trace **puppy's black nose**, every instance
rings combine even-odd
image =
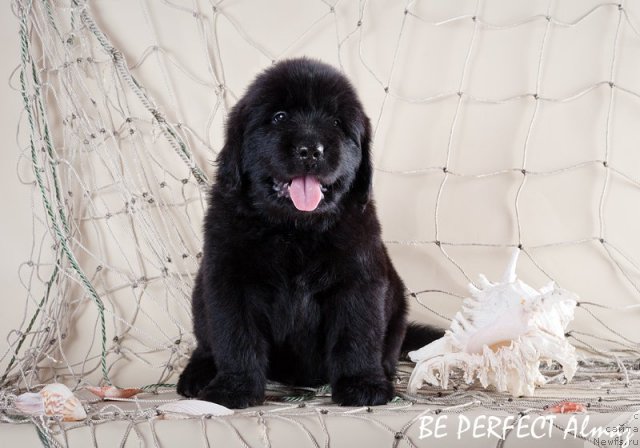
[[[323,145],[319,144],[314,147],[310,147],[302,145],[296,148],[296,152],[299,159],[304,160],[320,160],[323,158],[324,150]]]

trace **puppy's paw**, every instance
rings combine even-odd
[[[237,409],[244,408],[262,403],[264,400],[264,386],[258,385],[258,381],[244,375],[236,375],[219,373],[206,387],[201,390],[197,397],[199,399],[216,403],[232,409]]]
[[[362,375],[360,376],[346,376],[339,378],[332,387],[332,399],[343,406],[359,406],[380,405],[385,404],[393,398],[394,394],[394,388],[391,382],[383,376],[368,376]]]
[[[212,358],[211,357],[209,363],[203,359],[192,359],[188,364],[178,379],[177,390],[178,394],[182,395],[188,398],[196,397],[201,390],[211,382],[216,375],[216,368]]]
[[[383,363],[382,363],[386,378],[391,381],[393,381],[396,377],[396,371],[397,361],[394,359],[387,359],[389,360],[384,360]]]

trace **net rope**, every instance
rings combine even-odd
[[[571,329],[567,334],[583,356],[576,378],[566,385],[556,364],[543,369],[550,382],[535,398],[513,399],[504,394],[457,386],[450,391],[424,390],[414,396],[404,392],[411,365],[403,364],[397,380],[398,398],[386,408],[346,410],[330,407],[327,389],[303,390],[271,385],[266,408],[239,413],[257,420],[264,445],[270,447],[268,421],[286,421],[314,446],[328,446],[327,416],[371,421],[391,437],[391,443],[415,446],[406,433],[424,413],[461,412],[478,406],[522,415],[538,412],[561,399],[581,400],[598,412],[614,412],[640,406],[640,347],[628,328],[616,326],[606,313],[638,313],[640,261],[607,232],[606,206],[614,181],[640,191],[640,181],[629,168],[612,163],[612,137],[617,97],[640,101],[640,85],[621,85],[617,75],[621,35],[640,43],[640,28],[623,2],[603,2],[566,21],[555,16],[556,0],[546,3],[545,12],[506,23],[495,23],[482,18],[487,1],[476,0],[471,11],[436,21],[418,11],[417,2],[407,1],[389,21],[399,24],[392,38],[389,66],[384,72],[368,60],[367,39],[376,29],[367,0],[350,9],[345,2],[312,1],[314,16],[306,27],[277,52],[253,36],[249,27],[228,11],[231,1],[137,1],[152,41],[132,59],[123,44],[118,45],[94,9],[100,4],[82,1],[14,0],[11,5],[19,26],[20,62],[9,82],[25,103],[16,136],[20,154],[17,170],[21,183],[32,190],[32,247],[29,259],[20,265],[18,275],[26,291],[21,325],[7,334],[5,351],[0,355],[2,420],[33,424],[50,446],[63,446],[68,431],[90,425],[96,447],[95,426],[116,419],[130,420],[122,439],[143,438],[139,424],[148,425],[158,446],[154,425],[156,404],[175,399],[170,392],[195,343],[190,327],[190,293],[201,252],[201,223],[213,160],[222,143],[221,127],[226,113],[241,94],[226,81],[231,78],[218,29],[225,23],[264,65],[298,54],[299,46],[316,38],[319,30],[331,30],[338,66],[348,74],[356,65],[376,86],[382,99],[377,110],[368,110],[373,121],[376,170],[380,175],[433,178],[438,182],[431,217],[435,235],[430,239],[386,239],[389,246],[433,248],[442,256],[435,261],[451,267],[461,288],[441,289],[411,284],[410,298],[442,325],[453,316],[430,302],[433,296],[461,300],[465,283],[473,283],[477,272],[467,268],[455,249],[508,250],[519,248],[541,275],[563,286],[565,279],[553,274],[538,257],[539,250],[562,250],[574,246],[592,245],[631,291],[632,303],[608,306],[608,299],[581,294],[576,316],[602,332]],[[598,224],[595,235],[528,245],[522,214],[522,197],[532,179],[545,179],[591,168],[602,170],[602,182],[594,208]],[[532,142],[545,104],[568,104],[603,91],[606,98],[602,157],[544,170],[530,168]],[[508,242],[457,241],[444,237],[442,207],[451,182],[460,180],[467,182],[518,175],[512,209],[517,238]],[[525,139],[517,149],[521,161],[513,167],[479,172],[458,170],[454,162],[465,109],[475,104],[502,105],[528,103]],[[615,10],[607,78],[552,96],[545,93],[543,82],[553,30],[577,28],[594,17]],[[480,95],[468,87],[484,31],[504,32],[539,23],[544,25],[537,47],[534,90],[500,97]],[[409,26],[471,29],[456,89],[423,96],[402,94],[403,56]],[[442,164],[393,169],[381,160],[389,149],[380,134],[388,128],[390,101],[422,106],[442,104],[454,100]],[[56,381],[78,390],[91,383],[141,387],[151,394],[107,404],[85,397],[91,418],[71,425],[37,417],[29,418],[8,413],[17,393]],[[203,68],[194,69],[161,42],[181,30],[160,28],[151,11],[159,6],[191,19],[201,42]],[[196,123],[178,86],[189,84],[214,99]],[[380,415],[415,412],[417,405],[429,405],[399,430],[376,419]],[[215,420],[235,434],[241,446],[250,446],[229,418],[202,418],[202,433],[208,447],[206,420]],[[312,415],[322,428],[320,440],[300,419]],[[160,88],[148,81],[151,72]]]

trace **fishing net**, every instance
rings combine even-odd
[[[92,1],[13,0],[12,7],[19,29],[20,61],[10,82],[25,103],[18,130],[20,184],[32,191],[32,250],[18,270],[26,295],[4,299],[22,310],[20,326],[9,330],[0,360],[3,407],[9,410],[16,393],[59,381],[78,391],[87,384],[138,387],[167,399],[195,343],[190,326],[190,294],[201,253],[203,215],[215,157],[222,145],[225,116],[258,71],[283,58],[302,55],[317,57],[340,67],[355,83],[374,125],[375,194],[388,248],[411,293],[412,318],[446,326],[480,272],[497,279],[514,248],[522,249],[518,277],[535,286],[552,280],[581,296],[568,336],[582,355],[575,381],[564,385],[556,364],[543,371],[551,381],[536,397],[514,401],[505,395],[478,390],[424,391],[417,396],[402,394],[411,365],[403,365],[398,381],[399,398],[388,408],[410,412],[420,403],[451,412],[479,406],[511,410],[539,409],[567,396],[590,403],[603,413],[638,405],[639,224],[640,162],[636,145],[640,138],[640,8],[633,4],[567,1],[505,2],[495,0],[460,2],[277,1],[271,2],[181,0]],[[300,391],[271,385],[272,408],[246,411],[264,424],[273,409],[279,412],[292,400],[308,400],[319,405],[310,413],[322,417],[318,406],[327,405],[327,389]],[[146,405],[102,407],[90,401],[91,421],[127,419],[145,421],[155,418],[153,395]],[[365,410],[347,417],[374,418]]]

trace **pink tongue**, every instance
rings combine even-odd
[[[323,196],[321,189],[321,185],[318,181],[316,177],[310,175],[293,178],[289,190],[289,194],[296,208],[301,211],[312,211],[316,209]]]

